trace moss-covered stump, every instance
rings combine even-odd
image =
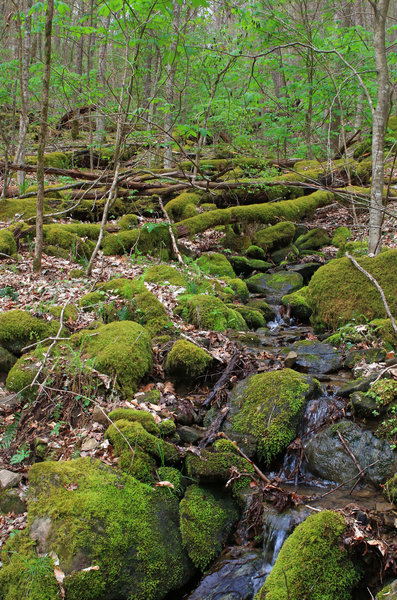
[[[273,250],[287,246],[292,242],[295,234],[295,226],[292,222],[285,221],[258,231],[253,238],[253,242],[265,252],[269,252]]]
[[[317,270],[313,276],[308,286],[307,295],[308,302],[313,311],[311,321],[318,331],[327,328],[335,329],[353,319],[360,320],[368,320],[386,317],[385,309],[379,292],[369,279],[354,267],[348,258],[340,258],[332,261]],[[358,259],[359,264],[376,279],[384,291],[392,314],[397,313],[397,250],[389,250],[373,258],[364,258]]]
[[[15,240],[13,234],[9,231],[5,229],[0,230],[0,260],[6,258],[7,256],[11,256],[17,252],[17,248]]]
[[[346,530],[346,524],[342,515],[328,510],[312,515],[299,525],[283,545],[275,564],[261,591],[255,596],[255,600],[303,600],[303,598],[312,598],[318,600],[350,600],[352,589],[359,583],[360,573],[353,563],[348,553],[340,548],[338,543],[341,537]]]
[[[195,566],[203,571],[220,552],[230,533],[234,523],[238,518],[238,513],[230,498],[220,497],[208,488],[192,485],[187,490],[185,495],[180,504],[180,527],[183,544]]]
[[[294,438],[308,398],[314,393],[317,387],[308,377],[289,369],[280,370],[250,376],[236,385],[231,394],[231,409],[223,428],[230,438],[236,441],[251,458],[255,453],[264,463],[268,464],[282,452]]]
[[[177,286],[186,287],[187,283],[185,276],[176,268],[166,264],[162,264],[153,266],[148,269],[145,274],[144,281],[149,283],[162,284],[169,284]]]
[[[37,317],[33,317],[27,312],[21,310],[15,309],[0,314],[0,345],[13,354],[19,355],[24,347],[52,336],[56,335],[59,325],[56,321],[49,322]]]
[[[176,341],[171,350],[167,356],[165,368],[167,373],[178,381],[194,383],[196,379],[204,374],[213,360],[210,354],[203,349],[186,340],[181,339]]]
[[[189,322],[202,329],[208,329],[218,331],[223,331],[227,329],[233,329],[247,331],[247,326],[242,316],[232,309],[226,307],[224,303],[217,297],[201,294],[188,298],[182,311],[182,316],[186,317]]]
[[[85,355],[95,359],[95,365],[96,369],[113,377],[117,377],[117,383],[125,397],[131,397],[136,390],[140,382],[150,371],[152,367],[152,352],[149,333],[140,325],[131,321],[121,321],[102,326],[96,331],[83,334],[77,334],[75,338],[76,343],[80,343]]]
[[[102,600],[105,596],[122,600],[158,600],[164,597],[168,592],[185,584],[192,573],[192,567],[183,549],[179,529],[178,502],[173,494],[164,495],[128,476],[112,470],[97,461],[80,459],[67,462],[46,462],[34,465],[30,471],[30,501],[28,517],[30,537],[38,540],[38,551],[44,553],[54,551],[60,559],[60,567],[67,576],[63,583],[69,600]],[[98,570],[82,571],[91,566],[99,566]],[[23,568],[18,575],[23,581],[24,573]],[[14,600],[13,596],[4,596],[9,600]]]
[[[170,218],[174,221],[180,220],[192,217],[197,214],[197,205],[199,204],[201,197],[200,195],[195,193],[183,192],[175,198],[171,200],[165,205],[165,209]]]
[[[273,266],[273,264],[260,259],[243,257],[244,256],[233,256],[228,259],[237,275],[249,275],[254,271],[265,272]]]
[[[319,228],[315,228],[300,236],[296,239],[294,243],[299,251],[310,250],[316,250],[330,244],[331,240],[326,230]]]
[[[286,295],[282,297],[282,304],[286,307],[290,306],[291,316],[292,316],[300,321],[305,323],[308,322],[312,313],[312,310],[307,301],[306,295],[307,291],[307,286],[296,291]]]
[[[298,273],[286,271],[280,271],[280,272],[269,274],[258,274],[251,277],[246,282],[249,290],[254,293],[259,293],[264,295],[269,302],[277,302],[284,296],[298,290],[303,287],[303,277]]]
[[[234,278],[235,274],[233,268],[227,258],[222,254],[214,252],[210,252],[204,254],[197,259],[196,263],[204,273],[206,273],[215,277],[225,277],[223,276]]]

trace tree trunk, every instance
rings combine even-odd
[[[38,168],[37,173],[37,182],[38,186],[37,199],[36,234],[35,250],[33,264],[33,268],[34,272],[41,272],[41,268],[43,245],[43,224],[44,202],[44,158],[48,125],[47,127],[49,102],[49,94],[51,67],[51,41],[54,6],[54,0],[48,0],[46,12],[44,55],[44,66],[43,87],[41,107],[41,117],[37,164]]]
[[[172,32],[171,31],[172,40],[169,49],[169,56],[166,68],[165,98],[168,105],[164,120],[164,128],[166,132],[164,139],[165,148],[164,155],[164,161],[163,165],[165,169],[172,168],[173,164],[172,153],[172,131],[174,115],[173,114],[174,91],[176,64],[176,53],[178,42],[178,31],[181,12],[181,8],[177,0],[173,0],[173,9]]]
[[[98,76],[99,84],[103,99],[104,99],[106,88],[106,65],[107,55],[108,39],[107,34],[100,46],[98,60]],[[97,144],[102,145],[106,140],[106,136],[105,129],[106,119],[104,111],[104,102],[98,109],[96,120],[96,127],[95,140]],[[108,32],[110,25],[110,14],[102,22],[105,31]]]
[[[25,163],[26,149],[25,145],[29,122],[28,115],[28,98],[29,70],[31,51],[31,17],[29,13],[32,6],[32,0],[26,0],[26,14],[24,28],[24,36],[22,40],[22,26],[20,29],[21,42],[20,49],[19,74],[20,84],[21,110],[19,124],[18,143],[14,160],[16,164],[21,164]],[[25,181],[25,175],[24,171],[17,171],[17,183],[22,189]]]
[[[368,251],[369,255],[376,255],[380,253],[383,216],[382,196],[384,183],[384,140],[390,104],[390,86],[386,50],[385,30],[386,20],[390,0],[379,0],[375,3],[371,2],[374,12],[374,43],[377,89],[376,107],[373,112],[372,135],[372,182],[369,215],[369,228]]]

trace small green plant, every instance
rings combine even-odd
[[[12,456],[10,460],[10,464],[19,464],[23,462],[28,458],[29,458],[31,452],[29,447],[28,447],[26,443],[23,443],[19,448],[16,453]]]
[[[5,428],[0,444],[0,449],[6,449],[10,447],[15,437],[17,432],[18,426],[21,416],[21,412],[19,412],[14,415],[14,421]]]
[[[373,384],[367,394],[367,396],[375,400],[375,401],[380,410],[374,410],[373,413],[376,418],[382,412],[384,413],[386,407],[386,413],[384,418],[376,431],[376,434],[387,439],[390,443],[393,450],[397,447],[397,381],[394,379],[380,379]]]
[[[16,300],[18,298],[18,294],[12,287],[7,285],[3,288],[0,288],[0,297],[4,297],[9,298],[12,300]]]

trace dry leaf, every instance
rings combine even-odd
[[[100,569],[101,568],[97,565],[93,566],[92,566],[82,569],[81,572],[83,572],[96,571]]]
[[[156,482],[155,485],[157,487],[167,487],[173,489],[175,489],[173,484],[171,482],[167,481],[159,481],[161,482]]]
[[[170,393],[174,394],[175,393],[175,389],[173,383],[169,381],[165,382],[163,393],[165,394]]]

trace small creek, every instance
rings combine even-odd
[[[313,377],[321,381],[322,392],[319,397],[308,402],[298,433],[298,449],[286,452],[277,469],[267,474],[271,477],[278,477],[283,487],[298,494],[312,497],[310,503],[279,513],[270,505],[264,505],[263,528],[263,544],[256,548],[244,546],[244,532],[241,525],[236,535],[240,545],[226,548],[204,577],[179,595],[172,593],[172,600],[252,600],[263,584],[271,569],[284,542],[295,527],[314,511],[321,509],[339,509],[352,504],[371,509],[378,508],[384,504],[384,497],[374,487],[366,486],[357,487],[350,495],[349,491],[355,482],[324,496],[328,491],[335,489],[336,484],[316,476],[309,470],[300,442],[307,443],[323,424],[349,417],[348,401],[337,397],[335,390],[352,377],[348,371],[341,369],[331,374],[310,372]],[[284,348],[297,341],[304,339],[313,332],[310,326],[297,325],[291,320],[285,323],[279,307],[275,307],[277,317],[263,329],[255,331],[258,339],[249,349],[256,356],[260,364],[269,365],[267,355],[278,356]]]

